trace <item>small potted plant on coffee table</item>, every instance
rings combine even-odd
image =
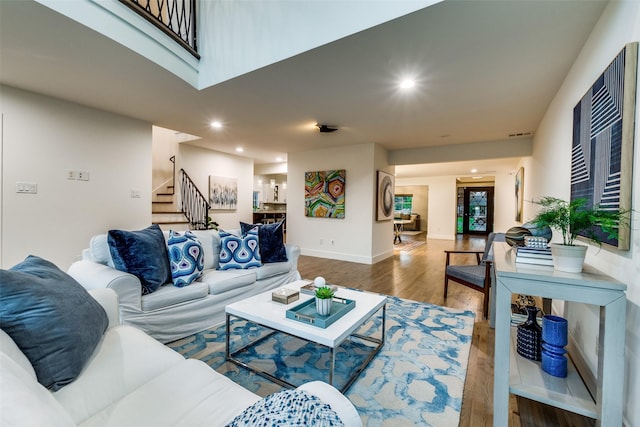
[[[325,286],[315,289],[315,298],[316,310],[319,315],[324,316],[329,315],[331,310],[333,298],[335,292],[332,288]]]
[[[617,238],[619,228],[629,226],[628,215],[629,211],[620,209],[608,210],[603,209],[598,206],[592,207],[587,206],[587,199],[581,198],[575,199],[568,202],[558,198],[548,196],[532,202],[541,206],[542,208],[533,221],[540,227],[545,226],[561,231],[563,238],[563,243],[551,244],[552,255],[555,269],[560,271],[571,272],[581,272],[588,246],[582,245],[576,245],[574,242],[579,233],[595,244],[602,245],[602,240],[597,231],[601,230],[611,239]]]

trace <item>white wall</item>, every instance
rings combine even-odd
[[[91,236],[113,228],[136,229],[148,226],[151,220],[151,124],[5,86],[0,86],[3,119],[2,158],[2,268],[8,268],[32,254],[48,259],[66,270],[88,245]],[[16,182],[29,182],[37,184],[37,194],[16,194]],[[68,170],[89,172],[89,181],[67,180]],[[131,198],[131,189],[140,190],[141,198]]]
[[[393,230],[391,221],[375,222],[375,197],[376,169],[383,169],[393,173],[393,169],[386,165],[386,153],[374,144],[363,144],[330,149],[288,154],[287,242],[299,245],[303,254],[313,256],[370,264],[393,253]],[[304,174],[308,171],[337,170],[346,169],[345,206],[345,219],[304,217]]]
[[[198,81],[199,61],[190,53],[161,30],[120,2],[96,0],[78,0],[70,1],[48,0],[34,0],[49,8],[78,22],[100,33],[152,61],[181,78],[196,88]]]
[[[175,131],[157,126],[152,126],[152,192],[167,192],[166,184],[170,181],[174,172],[173,165],[169,159],[176,155],[177,147],[177,139]]]
[[[252,223],[253,217],[252,201],[253,183],[253,160],[226,154],[182,143],[178,147],[177,171],[183,167],[204,196],[208,198],[209,184],[209,175],[237,178],[238,190],[238,203],[236,211],[211,211],[210,215],[213,221],[217,222],[222,229],[239,229],[239,221]]]
[[[405,178],[396,180],[396,186],[429,185],[428,218],[427,238],[449,240],[455,239],[456,233],[456,211],[457,199],[456,176],[441,176],[439,177]],[[494,231],[503,232],[510,228],[522,224],[515,221],[515,175],[511,171],[496,173],[494,177]],[[526,198],[526,185],[525,187],[525,200]]]
[[[306,0],[302,1],[202,1],[199,5],[199,48],[202,57],[200,61],[200,88],[204,88],[312,49],[365,29],[439,2],[440,0],[388,0],[371,2],[345,1]]]
[[[456,205],[457,201],[456,186],[456,176],[443,176],[439,177],[408,178],[396,179],[395,186],[425,185],[429,187],[428,218],[427,239],[436,239],[451,240],[455,239],[456,233]]]
[[[572,113],[574,107],[596,79],[619,52],[627,42],[640,40],[640,3],[636,1],[611,1],[606,8],[547,111],[535,135],[533,155],[531,168],[535,181],[531,183],[533,198],[548,195],[568,199],[570,195],[570,153],[572,137]],[[634,170],[632,197],[634,213],[631,235],[631,251],[612,251],[590,246],[586,262],[619,280],[627,285],[627,310],[625,366],[627,380],[625,386],[625,423],[630,426],[640,425],[640,366],[640,281],[640,226],[640,150],[640,110],[636,102]],[[567,310],[571,312],[572,320],[570,326],[571,332],[580,342],[592,370],[596,369],[595,336],[599,324],[598,313],[593,307],[572,305]]]

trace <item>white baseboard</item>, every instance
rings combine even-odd
[[[450,234],[444,235],[432,234],[427,234],[427,239],[447,240],[455,240],[455,236]]]
[[[307,249],[301,248],[301,255],[330,259],[360,263],[365,264],[374,264],[373,257],[357,256],[350,254],[340,253],[332,251],[320,251],[311,249]]]

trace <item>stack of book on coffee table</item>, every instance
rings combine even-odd
[[[535,264],[540,265],[553,266],[551,250],[549,247],[545,248],[535,248],[523,246],[518,246],[516,249],[516,257],[515,259],[516,263]]]

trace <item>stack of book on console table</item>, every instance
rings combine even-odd
[[[516,249],[516,255],[515,262],[518,263],[532,264],[549,266],[553,266],[551,250],[549,247],[545,248],[535,248],[523,246],[518,246]]]

